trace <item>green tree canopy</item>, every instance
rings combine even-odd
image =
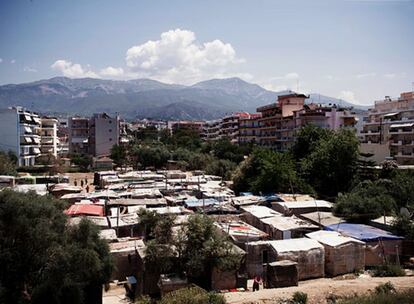
[[[234,189],[236,192],[247,191],[251,191],[257,193],[261,192],[266,193],[284,192],[285,193],[313,193],[312,188],[308,185],[297,175],[295,162],[289,153],[281,153],[266,149],[255,149],[251,155],[244,161],[240,164],[233,175]]]
[[[329,138],[332,134],[331,135],[332,131],[328,129],[318,127],[312,124],[308,124],[300,129],[297,135],[295,143],[292,149],[292,153],[296,160],[300,160],[310,155],[316,148],[320,140]]]
[[[17,161],[17,157],[11,152],[6,153],[2,151],[0,151],[0,175],[15,175],[17,171],[16,172]]]
[[[395,201],[389,191],[390,186],[390,182],[385,180],[380,180],[376,181],[363,181],[350,192],[346,194],[340,194],[334,207],[334,213],[350,221],[359,222],[365,222],[368,220],[377,218],[384,214],[388,214],[395,210]]]
[[[63,212],[64,206],[61,201],[55,200],[49,197],[42,197],[32,193],[23,194],[8,190],[0,192],[0,263],[2,267],[0,274],[0,303],[88,303],[92,301],[93,290],[98,290],[109,279],[112,269],[112,264],[107,243],[99,238],[97,227],[88,221],[82,220],[78,226],[68,226],[66,217]]]
[[[116,144],[112,146],[111,151],[110,158],[114,161],[115,165],[122,168],[123,167],[128,164],[128,148],[123,145],[118,145]]]
[[[358,168],[358,150],[359,142],[353,130],[343,129],[330,133],[330,135],[319,140],[311,153],[301,161],[301,172],[310,185],[316,190],[318,194],[324,197],[333,198],[340,192],[344,192],[349,190]]]

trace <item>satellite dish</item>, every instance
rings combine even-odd
[[[400,214],[403,216],[405,216],[409,218],[411,217],[411,215],[408,209],[404,207],[401,207],[400,210]]]

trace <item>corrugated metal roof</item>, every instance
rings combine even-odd
[[[306,251],[314,249],[324,249],[323,245],[322,245],[318,242],[315,240],[307,238],[299,238],[295,239],[291,239],[281,240],[269,241],[269,245],[273,247],[274,250],[279,253],[285,252],[300,251]]]
[[[98,205],[82,204],[75,204],[71,206],[64,212],[68,215],[84,215],[103,216],[104,214],[104,210],[103,206]]]

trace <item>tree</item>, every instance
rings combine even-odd
[[[223,159],[219,159],[213,158],[206,164],[204,169],[206,174],[213,175],[221,176],[222,178],[226,180],[230,180],[233,172],[235,169],[237,165],[233,162],[229,160]]]
[[[233,246],[226,238],[217,232],[212,219],[205,215],[200,214],[196,214],[189,217],[188,222],[184,225],[180,234],[183,236],[181,240],[177,245],[177,249],[187,274],[192,281],[203,287],[210,288],[210,283],[211,273],[214,267],[223,270],[237,270],[240,266],[241,257],[238,253],[234,251]]]
[[[128,158],[127,148],[123,145],[120,145],[114,144],[111,149],[111,153],[110,157],[118,167],[123,167],[127,164]]]
[[[15,175],[17,171],[16,172],[17,161],[17,157],[10,151],[7,153],[2,152],[4,151],[0,151],[0,175]]]
[[[73,154],[70,156],[71,160],[72,163],[80,168],[84,172],[89,170],[89,169],[92,165],[92,157],[88,155],[84,154],[79,154],[75,153],[77,154]]]
[[[340,192],[348,191],[351,186],[357,170],[358,162],[358,150],[359,142],[353,130],[342,129],[338,131],[330,133],[330,135],[319,140],[311,153],[301,161],[301,173],[311,186],[323,197],[333,198]]]
[[[161,168],[165,166],[170,158],[170,153],[166,147],[162,145],[152,146],[146,146],[136,145],[132,147],[131,155],[132,153],[133,157],[140,166],[144,168],[149,167]]]
[[[345,194],[340,194],[334,207],[334,213],[350,221],[359,222],[365,222],[371,219],[375,219],[385,214],[388,214],[394,210],[395,210],[395,201],[389,192],[390,182],[385,180],[379,180],[377,181],[366,181],[362,182],[349,193]]]
[[[311,154],[316,148],[320,140],[326,139],[331,135],[332,131],[328,129],[318,127],[312,124],[308,124],[300,129],[297,136],[294,146],[292,148],[292,153],[295,159],[299,161],[304,158]]]
[[[276,152],[266,149],[256,149],[245,161],[240,164],[233,175],[234,189],[236,192],[247,191],[251,191],[257,193],[261,192],[266,193],[284,192],[285,193],[313,193],[313,189],[301,178],[297,174],[293,158],[287,153],[282,153]]]
[[[0,274],[0,303],[90,303],[101,297],[102,284],[108,281],[112,270],[112,263],[107,243],[98,236],[98,228],[87,220],[82,220],[78,226],[68,226],[66,217],[63,212],[64,206],[62,202],[46,196],[42,197],[30,192],[25,194],[7,190],[0,192],[0,263],[2,267]]]

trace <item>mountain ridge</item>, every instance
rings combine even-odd
[[[189,119],[213,119],[235,111],[242,111],[255,112],[257,107],[277,101],[277,96],[287,91],[277,92],[267,90],[256,84],[250,83],[238,78],[212,79],[199,82],[189,86],[174,84],[169,84],[147,78],[127,80],[112,80],[89,78],[54,77],[49,79],[43,79],[31,82],[19,84],[8,84],[0,86],[0,107],[21,106],[43,113],[88,115],[98,112],[118,113],[127,118]],[[365,106],[354,105],[345,101],[319,94],[310,94],[310,101],[318,101],[323,104],[339,104],[343,106],[352,106],[357,109],[366,110]]]

